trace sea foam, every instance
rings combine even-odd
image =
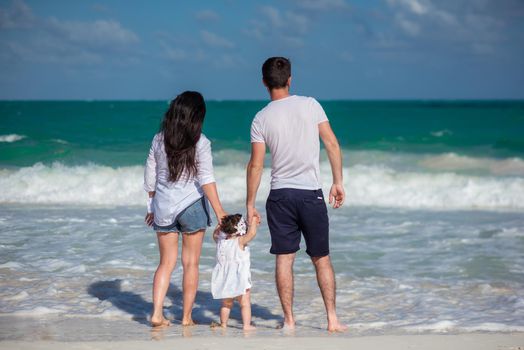
[[[484,171],[496,175],[515,175],[524,176],[524,160],[516,157],[504,159],[498,159],[479,157],[471,157],[455,154],[457,153],[448,153],[434,156],[430,156],[420,161],[420,164],[426,168],[435,170],[446,171],[471,170]]]
[[[4,142],[9,143],[15,142],[23,139],[27,137],[24,135],[13,134],[9,134],[7,135],[0,135],[0,142]]]
[[[515,176],[472,175],[450,172],[425,172],[421,170],[402,171],[386,165],[358,164],[344,168],[345,187],[347,194],[346,204],[354,206],[373,206],[418,209],[441,209],[524,210],[524,178]],[[78,166],[67,166],[60,163],[49,165],[40,164],[13,170],[2,170],[0,181],[0,203],[65,204],[103,206],[144,206],[146,196],[142,187],[143,181],[143,166],[132,166],[115,168],[93,164]],[[245,197],[245,169],[241,164],[217,165],[215,171],[219,193],[223,202],[230,203],[243,202]],[[326,197],[331,181],[330,163],[321,162],[321,175]],[[269,169],[264,172],[258,197],[259,201],[263,201],[269,192]]]

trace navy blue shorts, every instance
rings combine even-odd
[[[304,237],[306,246],[306,253],[312,257],[320,257],[329,255],[329,223],[326,205],[323,194],[321,189],[315,190],[307,190],[287,188],[271,190],[266,203],[267,219],[272,242],[270,253],[275,254],[287,254],[296,252],[300,249],[301,233]]]

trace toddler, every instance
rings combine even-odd
[[[241,214],[227,215],[222,219],[218,230],[216,230],[213,236],[217,244],[216,263],[212,275],[212,282],[211,286],[213,299],[223,299],[220,314],[220,326],[226,328],[232,306],[235,299],[239,302],[241,308],[241,312],[244,330],[251,330],[256,328],[251,325],[251,315],[250,292],[251,284],[250,261],[250,251],[247,245],[256,235],[256,218],[254,217],[248,228]]]

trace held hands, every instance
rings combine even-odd
[[[345,198],[345,192],[343,186],[339,184],[333,184],[330,190],[329,195],[329,204],[335,209],[336,209],[342,206],[344,202]]]
[[[261,217],[256,208],[249,206],[247,206],[247,221],[250,225],[253,224],[259,225],[261,222]]]
[[[216,216],[218,224],[216,226],[213,232],[213,238],[216,243],[217,243],[221,228],[220,225],[223,218],[228,215],[227,212],[226,212],[222,210],[218,213],[216,213]]]

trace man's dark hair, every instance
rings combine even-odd
[[[263,80],[267,86],[271,90],[277,88],[283,88],[286,86],[287,82],[291,75],[291,65],[290,61],[286,58],[282,57],[271,57],[266,60],[262,66],[262,72]]]

